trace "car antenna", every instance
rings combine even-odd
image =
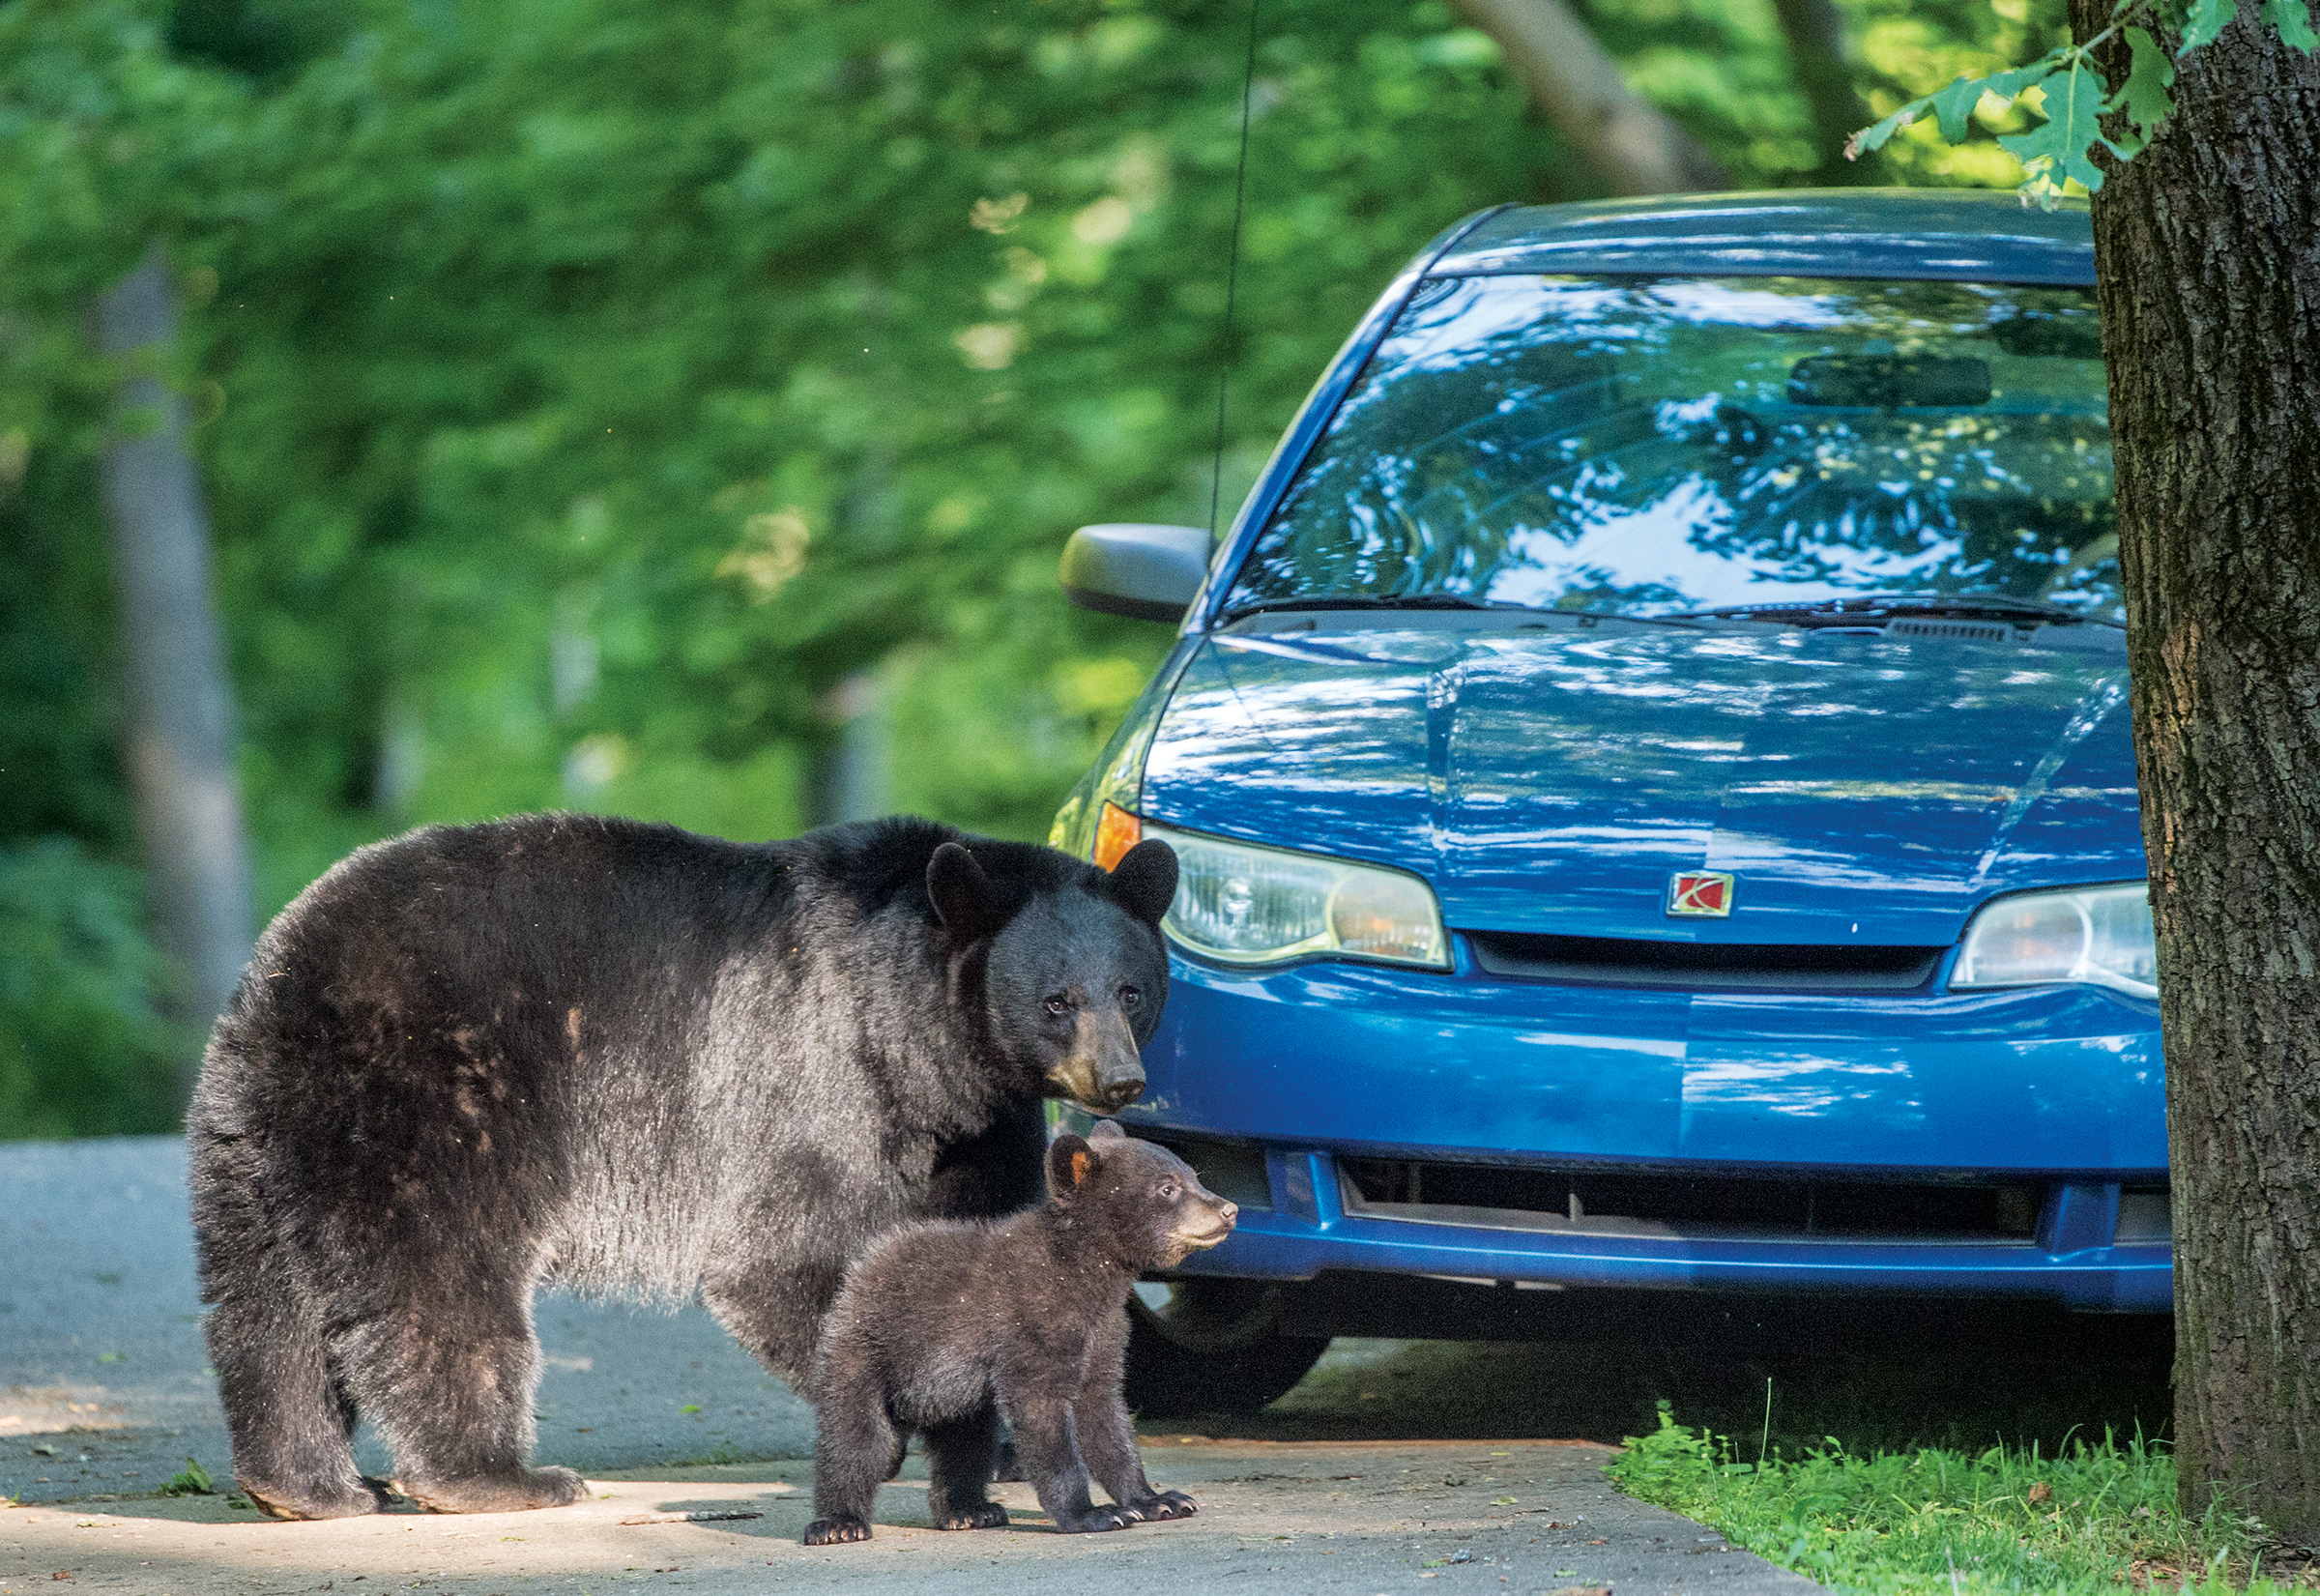
[[[1212,474],[1211,502],[1207,525],[1212,549],[1219,538],[1218,520],[1221,502],[1221,479],[1226,428],[1227,388],[1232,361],[1232,340],[1250,137],[1254,69],[1258,36],[1259,0],[1250,0],[1233,219],[1229,249],[1228,279],[1223,324],[1224,354],[1219,374],[1219,395]]]

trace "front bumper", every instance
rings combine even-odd
[[[1119,1117],[1130,1131],[1171,1143],[1237,1184],[1240,1227],[1225,1246],[1187,1262],[1186,1272],[1284,1279],[1355,1269],[1551,1288],[1618,1287],[2023,1295],[2084,1311],[2164,1312],[2171,1303],[2163,1088],[2155,1006],[2089,988],[1859,996],[1637,991],[1504,980],[1480,973],[1463,945],[1447,974],[1327,961],[1255,973],[1173,957],[1168,1012],[1146,1055],[1147,1092]],[[1454,1175],[1465,1189],[1449,1204],[1399,1189],[1402,1171]],[[1559,1181],[1572,1187],[1569,1210],[1534,1195]],[[1530,1192],[1503,1206],[1474,1191]],[[1621,1193],[1605,1211],[1585,1191]]]

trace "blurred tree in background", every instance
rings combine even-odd
[[[1603,193],[1525,102],[1494,43],[1438,1],[1262,0],[1235,331],[1222,327],[1249,15],[1246,4],[1040,0],[973,9],[932,0],[7,0],[0,15],[0,1138],[168,1127],[166,974],[138,931],[140,888],[122,771],[119,656],[95,470],[109,378],[88,351],[86,305],[163,239],[186,305],[179,361],[214,525],[262,915],[354,846],[415,824],[558,805],[637,815],[745,839],[786,834],[862,802],[814,780],[851,718],[872,716],[889,748],[882,802],[991,832],[1034,837],[1168,645],[1166,629],[1068,610],[1053,571],[1070,528],[1093,519],[1208,520],[1219,372],[1232,368],[1221,496],[1227,518],[1299,397],[1381,284],[1429,235],[1482,205]],[[1842,0],[1812,93],[1798,84],[1794,6],[1770,0],[1598,0],[1574,8],[1636,86],[1744,187],[1830,180],[1831,59],[1874,115],[1951,79],[2033,55],[2062,34],[2061,0]],[[1905,133],[1883,154],[1882,180],[2013,185],[2019,169],[1986,138],[1958,149]]]

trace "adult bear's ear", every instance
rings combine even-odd
[[[929,897],[939,918],[957,943],[969,943],[996,928],[996,894],[987,877],[970,850],[958,842],[944,842],[934,853],[928,865],[926,882]]]
[[[1134,915],[1156,926],[1169,909],[1176,892],[1178,870],[1176,856],[1169,844],[1158,838],[1148,838],[1129,850],[1113,869],[1108,880],[1109,890]]]
[[[1056,1139],[1050,1146],[1047,1162],[1048,1181],[1052,1198],[1059,1203],[1067,1204],[1076,1198],[1091,1177],[1099,1164],[1099,1156],[1087,1141],[1074,1134],[1066,1134]]]
[[[1127,1140],[1125,1132],[1116,1119],[1097,1119],[1088,1136],[1090,1143]]]

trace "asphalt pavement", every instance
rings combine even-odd
[[[1803,1592],[1814,1587],[1680,1518],[1619,1496],[1600,1473],[1610,1448],[1549,1435],[1506,1439],[1435,1433],[1405,1392],[1488,1382],[1536,1363],[1443,1358],[1440,1345],[1342,1342],[1271,1418],[1213,1436],[1146,1430],[1143,1439],[1154,1483],[1192,1491],[1203,1511],[1192,1520],[1094,1536],[1055,1535],[1024,1486],[998,1488],[1016,1522],[1005,1530],[946,1534],[927,1527],[919,1460],[881,1496],[875,1539],[863,1546],[808,1550],[798,1543],[810,1510],[812,1411],[738,1349],[697,1305],[674,1313],[546,1293],[535,1309],[547,1366],[539,1397],[539,1459],[578,1466],[594,1485],[589,1501],[538,1514],[448,1517],[400,1512],[323,1524],[266,1522],[229,1494],[230,1456],[202,1341],[180,1139],[146,1138],[0,1146],[0,1596],[73,1587],[192,1596],[261,1591],[574,1592],[637,1581],[708,1591],[848,1588],[935,1578],[962,1593],[1077,1588],[1097,1578],[1123,1593],[1226,1581],[1251,1591],[1659,1591]],[[191,1459],[222,1488],[216,1495],[156,1495]],[[1431,1410],[1458,1421],[1497,1402],[1491,1392],[1454,1393]],[[365,1470],[388,1472],[385,1455],[366,1435],[357,1444]]]

